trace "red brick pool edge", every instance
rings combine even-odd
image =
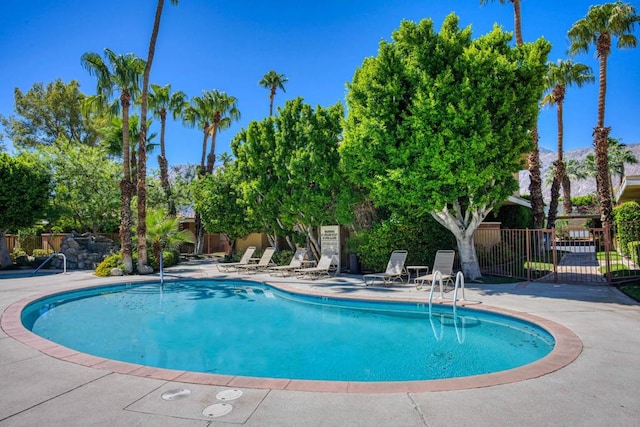
[[[552,352],[542,359],[521,367],[490,374],[435,380],[392,382],[355,382],[300,380],[235,376],[210,374],[150,367],[107,359],[90,355],[73,350],[45,339],[26,329],[21,323],[21,312],[30,303],[48,294],[39,294],[22,299],[7,307],[0,320],[0,326],[8,336],[47,355],[61,360],[91,368],[109,371],[116,373],[185,383],[246,388],[335,393],[406,393],[448,391],[479,388],[524,381],[550,374],[566,366],[575,360],[582,353],[583,345],[578,336],[564,326],[544,318],[526,313],[481,305],[474,305],[474,309],[507,315],[533,323],[548,331],[555,338],[555,346]],[[301,289],[280,283],[268,283],[272,286],[285,291],[317,296],[336,296]],[[349,298],[376,301],[389,301],[389,298],[363,297],[348,297]],[[406,298],[398,298],[393,300],[415,302]],[[67,290],[78,290],[75,286]],[[460,302],[459,306],[464,306],[465,302]]]

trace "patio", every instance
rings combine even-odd
[[[215,418],[203,416],[203,409],[217,402],[216,394],[231,387],[182,383],[169,379],[148,378],[117,373],[107,367],[92,368],[51,357],[0,332],[0,425],[15,426],[52,425],[111,425],[197,426],[239,424],[250,426],[349,425],[438,426],[459,425],[492,426],[498,425],[565,426],[606,425],[635,426],[640,418],[640,405],[637,394],[640,381],[640,306],[616,290],[602,285],[523,283],[507,285],[467,285],[467,299],[480,301],[485,305],[533,314],[564,325],[577,334],[584,346],[583,351],[573,363],[553,373],[525,381],[488,387],[442,392],[368,393],[340,393],[296,391],[242,387],[243,396],[229,403],[234,407],[227,415]],[[87,272],[75,272],[67,275],[0,280],[0,311],[27,296],[78,286],[149,280],[150,277],[98,278]],[[330,295],[353,295],[426,300],[427,294],[407,285],[397,285],[389,288],[364,286],[359,278],[346,276],[313,282],[279,278],[272,281]],[[181,277],[213,277],[222,276],[210,263],[193,263],[176,267],[165,273]],[[187,398],[168,401],[160,397],[165,391],[187,388],[192,394]],[[268,276],[258,275],[260,279],[268,281]]]

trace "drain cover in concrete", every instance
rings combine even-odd
[[[215,417],[220,417],[225,415],[231,412],[233,408],[232,404],[224,403],[217,403],[212,405],[211,405],[204,409],[202,413],[205,416],[214,418]]]
[[[169,401],[174,400],[182,399],[187,397],[191,394],[191,390],[183,388],[179,388],[181,389],[175,389],[169,390],[165,392],[161,395],[162,399],[167,400]]]
[[[215,395],[218,400],[227,401],[235,400],[243,395],[243,391],[236,389],[230,389],[219,392]]]

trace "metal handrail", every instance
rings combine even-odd
[[[66,257],[63,253],[59,253],[55,252],[47,258],[40,266],[36,268],[32,274],[33,275],[34,275],[48,262],[56,256],[61,256],[63,259],[63,273],[66,274],[67,270],[67,262]]]

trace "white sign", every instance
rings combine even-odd
[[[335,258],[335,262],[337,262],[337,271],[340,272],[341,270],[340,259],[341,259],[340,248],[340,225],[333,225],[331,226],[321,226],[320,237],[321,248],[322,252],[327,251],[331,251],[336,254]]]

